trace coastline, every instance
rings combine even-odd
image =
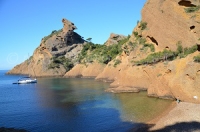
[[[171,105],[164,111],[153,119],[147,122],[143,123],[138,123],[138,127],[135,129],[130,130],[133,131],[165,131],[173,129],[179,130],[180,128],[182,130],[183,128],[187,130],[189,129],[190,131],[192,128],[192,131],[198,129],[200,132],[200,104],[189,103],[183,102],[178,103],[178,105],[176,101],[173,101]],[[74,77],[70,76],[72,77],[59,77],[62,78],[80,78],[80,77]],[[83,78],[95,78],[93,77],[89,77],[81,76],[82,79]],[[94,81],[104,81],[102,80],[98,80],[94,79]],[[124,91],[119,92],[120,93],[127,92],[126,90]],[[130,89],[134,90],[131,88],[130,88]],[[121,88],[123,87],[118,87]]]
[[[151,120],[146,123],[150,125],[151,124],[157,124],[155,123],[159,122],[160,119],[168,115],[169,112],[173,110],[176,106],[177,105],[175,101],[173,101],[169,107],[164,111],[160,114],[155,117]]]
[[[150,131],[154,131],[158,130],[163,131],[169,131],[173,129],[173,130],[184,131],[200,131],[200,104],[189,103],[185,102],[181,102],[177,104],[176,103],[175,107],[158,120],[155,124],[156,125],[152,127],[151,126]]]
[[[181,102],[179,103],[173,102],[171,106],[167,109],[164,112],[145,124],[139,124],[139,127],[135,129],[130,130],[132,131],[137,132],[143,131],[144,132],[167,132],[172,131],[177,132],[182,131],[189,132],[191,131],[200,132],[200,104],[189,103],[185,102]]]

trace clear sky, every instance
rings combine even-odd
[[[7,70],[12,68],[16,65],[22,62],[32,55],[35,49],[39,46],[40,42],[43,37],[48,35],[54,30],[60,30],[63,26],[61,20],[65,18],[73,22],[78,29],[75,31],[86,39],[90,37],[92,38],[92,42],[102,44],[108,39],[110,33],[114,33],[126,35],[131,34],[137,22],[141,20],[141,10],[147,0],[79,0],[0,0],[0,46],[1,44],[0,53],[0,70]]]

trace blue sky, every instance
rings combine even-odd
[[[138,20],[141,20],[141,10],[147,0],[115,0],[117,1],[111,0],[0,0],[0,46],[1,44],[0,53],[0,70],[7,70],[12,68],[16,65],[22,62],[32,55],[35,49],[39,46],[40,42],[43,37],[48,35],[54,30],[60,30],[63,26],[61,21],[63,17],[69,20],[75,24],[78,29],[75,31],[86,39],[90,37],[92,38],[92,42],[102,44],[108,39],[110,33],[114,33],[126,35],[131,34]]]

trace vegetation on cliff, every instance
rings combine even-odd
[[[53,30],[50,35],[46,36],[43,38],[42,39],[45,43],[46,41],[47,40],[53,36],[53,35],[57,35],[64,30],[62,29],[58,30]]]
[[[143,59],[139,61],[135,61],[135,64],[138,65],[150,64],[154,64],[159,62],[162,61],[166,61],[166,60],[170,61],[175,59],[179,57],[180,58],[184,58],[188,55],[195,52],[196,50],[197,52],[197,45],[195,45],[191,47],[187,48],[189,47],[183,48],[180,41],[179,43],[178,41],[177,46],[177,50],[175,51],[173,51],[165,49],[162,51],[150,54],[144,59]],[[198,57],[196,57],[195,60],[198,61]]]
[[[145,22],[141,21],[139,27],[139,29],[140,27],[142,31],[143,30],[147,28],[147,22]]]
[[[200,63],[200,54],[198,55],[193,57],[194,61],[195,62]]]
[[[192,13],[197,11],[200,10],[200,5],[198,6],[185,8],[185,12],[188,13]]]
[[[60,68],[61,65],[63,65],[66,70],[67,71],[68,71],[74,67],[74,65],[72,61],[64,56],[61,56],[57,57],[52,57],[51,60],[52,60],[48,67],[49,69]]]
[[[122,45],[123,45],[129,40],[130,36],[126,38],[122,40],[121,40],[116,44],[111,45],[107,46],[105,45],[95,44],[91,42],[89,42],[83,46],[83,48],[81,52],[78,57],[78,61],[81,63],[91,63],[95,61],[100,62],[98,63],[108,64],[111,60],[115,59],[116,56],[122,53],[123,49],[122,50]]]

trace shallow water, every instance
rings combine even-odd
[[[105,89],[109,87],[109,83],[94,81],[94,79],[82,79],[78,78],[74,79],[70,78],[38,78],[38,84],[31,84],[17,85],[12,83],[19,79],[22,76],[12,75],[4,75],[5,71],[0,71],[0,127],[11,127],[29,130],[34,132],[43,131],[53,131],[51,132],[63,131],[121,131],[119,132],[127,131],[135,127],[136,122],[143,122],[151,119],[168,107],[172,101],[153,98],[149,98],[146,96],[146,92],[136,93],[128,93],[116,94],[103,92]]]

